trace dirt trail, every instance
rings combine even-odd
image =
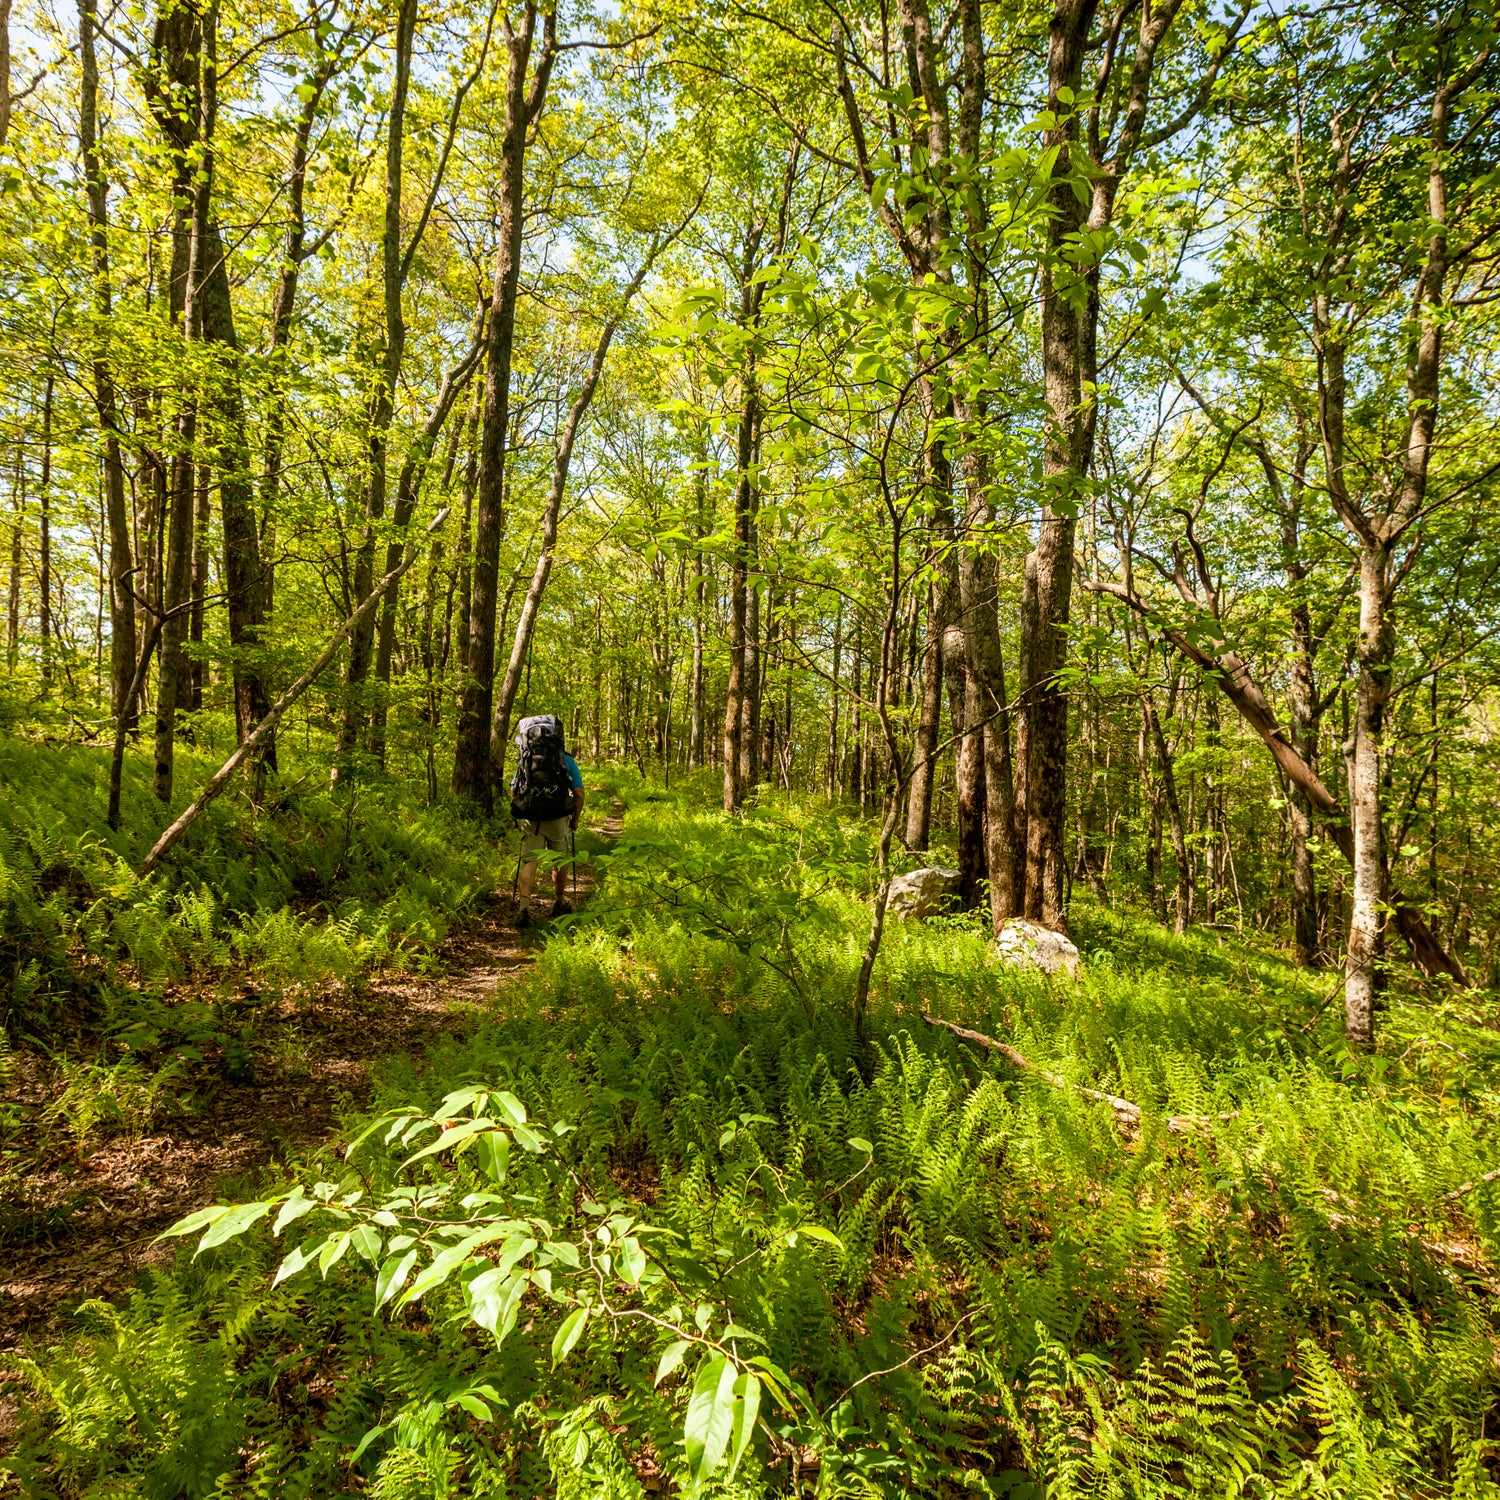
[[[24,1215],[0,1253],[0,1353],[60,1336],[72,1308],[87,1298],[117,1296],[129,1290],[143,1267],[171,1262],[176,1245],[152,1243],[164,1228],[216,1196],[223,1185],[304,1154],[333,1133],[341,1103],[368,1097],[373,1064],[394,1055],[419,1052],[435,1035],[462,1033],[476,1012],[495,1006],[497,993],[531,964],[545,939],[551,887],[532,899],[533,927],[518,933],[510,891],[497,892],[449,935],[439,952],[440,976],[388,975],[352,990],[336,985],[317,995],[267,1004],[258,1010],[250,1081],[235,1083],[223,1078],[217,1057],[190,1086],[200,1099],[193,1113],[166,1114],[137,1138],[118,1136],[79,1150],[64,1138],[32,1164],[27,1176]],[[12,1078],[10,1093],[44,1107],[49,1092],[39,1072]],[[13,1419],[15,1395],[0,1376],[0,1449]],[[620,830],[619,806],[591,830],[608,841]],[[578,872],[578,902],[585,902],[594,882],[586,864]]]

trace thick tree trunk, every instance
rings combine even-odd
[[[487,323],[484,401],[481,427],[466,679],[458,719],[452,791],[489,812],[493,805],[490,747],[492,722],[499,555],[504,529],[505,464],[510,410],[511,369],[523,229],[524,162],[529,130],[541,109],[557,52],[555,12],[544,16],[542,49],[528,86],[527,78],[538,15],[535,0],[527,0],[519,32],[504,23],[508,57],[499,192],[500,243]]]

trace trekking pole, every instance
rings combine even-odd
[[[523,857],[524,834],[520,829],[518,824],[518,855],[515,875],[513,881],[512,898],[514,903],[518,896],[519,875],[522,867]]]
[[[572,867],[572,879],[573,903],[576,909],[577,901],[577,870],[576,847],[576,826],[570,825],[570,836]]]

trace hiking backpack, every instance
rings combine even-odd
[[[525,718],[519,724],[515,742],[518,753],[518,770],[512,789],[511,811],[515,819],[542,822],[562,817],[572,811],[573,801],[572,785],[564,762],[563,722],[555,715],[538,715]]]

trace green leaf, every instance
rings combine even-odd
[[[483,1422],[491,1422],[493,1414],[489,1406],[473,1394],[466,1392],[453,1397],[447,1404],[449,1408],[456,1406],[460,1407]]]
[[[560,1364],[577,1344],[582,1335],[590,1312],[589,1308],[581,1306],[568,1316],[559,1327],[552,1342],[551,1353],[554,1367]]]
[[[456,1244],[440,1252],[403,1295],[398,1306],[403,1306],[420,1297],[428,1290],[444,1281],[459,1265],[470,1257],[474,1250],[508,1233],[508,1225],[500,1224],[485,1227],[470,1234]]]
[[[273,1289],[284,1280],[300,1271],[315,1258],[319,1250],[326,1242],[326,1236],[306,1243],[295,1248],[283,1259],[272,1284]]]
[[[382,1238],[376,1229],[371,1224],[363,1224],[351,1231],[351,1244],[356,1253],[373,1264],[378,1261],[384,1248]]]
[[[349,1461],[351,1465],[358,1461],[370,1445],[384,1435],[388,1429],[385,1425],[380,1425],[370,1429],[364,1434],[359,1443],[350,1455]]]
[[[283,1204],[272,1226],[273,1235],[279,1236],[283,1229],[318,1206],[315,1201],[306,1197],[300,1184]]]
[[[733,1385],[734,1404],[731,1451],[728,1478],[732,1478],[744,1453],[754,1434],[760,1399],[760,1381],[753,1373],[745,1372],[738,1377]]]
[[[319,1267],[324,1280],[332,1268],[343,1256],[349,1248],[354,1231],[346,1231],[338,1235],[330,1236],[319,1256]]]
[[[802,1223],[799,1227],[799,1232],[809,1238],[818,1241],[829,1244],[842,1252],[845,1248],[840,1238],[830,1231],[816,1224]]]
[[[731,1437],[734,1425],[734,1388],[736,1381],[736,1368],[725,1356],[716,1356],[705,1361],[698,1372],[689,1401],[684,1428],[686,1452],[690,1469],[696,1482],[701,1486],[720,1464]]]
[[[617,1270],[622,1279],[632,1286],[638,1284],[646,1268],[647,1260],[645,1253],[638,1241],[633,1237],[628,1237],[620,1242],[617,1257]]]
[[[527,1121],[527,1112],[521,1102],[512,1094],[507,1091],[500,1091],[493,1096],[494,1103],[499,1106],[501,1113],[514,1125],[525,1125]]]
[[[873,1146],[869,1141],[859,1137],[850,1137],[847,1143],[856,1150],[866,1155],[873,1155]]]
[[[477,1144],[476,1153],[481,1169],[496,1184],[504,1182],[508,1171],[509,1138],[502,1130],[496,1129],[482,1134]]]
[[[230,1205],[213,1205],[206,1208],[195,1211],[165,1230],[157,1238],[157,1243],[164,1238],[185,1236],[214,1223],[218,1219],[230,1211]]]
[[[424,1158],[458,1146],[479,1132],[496,1129],[495,1124],[492,1120],[482,1119],[469,1121],[442,1132],[438,1138],[408,1158],[402,1165],[407,1168]]]
[[[418,1258],[418,1251],[413,1249],[401,1256],[393,1255],[387,1259],[377,1276],[375,1294],[375,1306],[378,1311],[404,1284]]]
[[[678,1340],[669,1345],[661,1356],[655,1375],[654,1385],[659,1386],[664,1380],[678,1369],[692,1344],[690,1340]]]
[[[272,1206],[270,1201],[237,1205],[217,1217],[199,1242],[194,1256],[205,1250],[221,1244],[238,1235],[268,1214]]]
[[[544,1150],[542,1139],[526,1125],[518,1123],[512,1126],[514,1136],[518,1143],[526,1150],[534,1154],[539,1154]]]

